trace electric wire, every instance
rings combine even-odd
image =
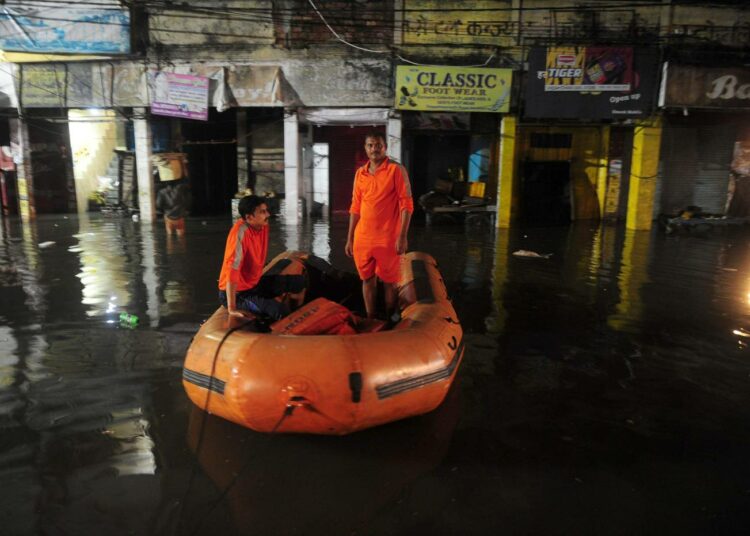
[[[529,11],[549,11],[553,13],[571,11],[579,12],[584,11],[627,11],[627,6],[638,7],[663,7],[663,4],[650,2],[648,3],[618,4],[606,4],[583,6],[545,6],[514,8],[475,8],[463,9],[459,8],[445,9],[432,9],[398,10],[402,13],[411,12],[430,12],[453,11],[464,13],[478,12],[511,11],[517,9]],[[235,15],[236,11],[226,11],[210,10],[206,8],[191,6],[178,6],[170,4],[155,4],[178,14],[162,13],[154,15],[171,18],[182,17],[190,17],[187,12],[201,13],[201,18],[219,16],[213,13],[221,13],[229,16],[231,22],[233,16],[237,20],[244,20],[251,22],[273,24],[283,17],[283,10],[264,8],[256,11],[265,15],[265,19],[256,18],[252,19],[237,19]],[[239,34],[219,32],[198,32],[190,30],[184,30],[173,28],[160,28],[154,27],[149,30],[155,32],[209,35],[220,37],[239,37],[272,40],[272,36],[265,35]],[[370,26],[365,19],[360,23],[356,23],[350,18],[342,17],[341,22],[353,30],[362,29],[371,31],[378,28],[400,28],[404,26],[404,22],[391,24],[381,19],[375,27]],[[531,38],[536,35],[549,34],[551,29],[541,28],[534,33],[530,33],[528,28],[524,28],[524,38]],[[294,20],[295,11],[290,11],[293,18],[289,20],[300,27],[308,26],[310,21]],[[631,23],[622,23],[621,29],[631,28]],[[510,21],[504,20],[495,22],[510,23],[517,23],[517,21]],[[483,19],[482,24],[492,24],[493,22]],[[578,22],[566,23],[573,28]],[[145,5],[153,7],[153,3]],[[340,34],[334,31],[341,38]]]

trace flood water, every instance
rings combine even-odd
[[[264,435],[206,415],[188,401],[181,384],[182,359],[194,333],[217,307],[216,283],[230,219],[189,220],[185,240],[167,239],[160,221],[154,227],[118,216],[44,217],[24,226],[17,220],[2,221],[0,255],[0,533],[16,535],[235,534],[715,534],[747,533],[750,521],[750,232],[724,230],[697,236],[638,232],[586,223],[569,227],[498,231],[482,226],[414,224],[409,249],[428,251],[437,259],[465,332],[466,350],[458,377],[444,404],[430,414],[343,437]],[[346,223],[309,222],[294,228],[274,222],[269,256],[287,249],[308,250],[342,268],[353,268],[343,252]],[[121,311],[141,318],[136,329],[121,328],[116,320]],[[524,258],[511,255],[521,249],[552,255],[548,258]]]

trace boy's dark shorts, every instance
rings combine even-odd
[[[289,307],[285,304],[273,299],[287,293],[298,293],[306,288],[306,279],[304,275],[266,275],[262,277],[254,288],[236,293],[236,308],[259,314],[264,314],[274,319],[282,318],[290,313]],[[225,307],[227,306],[226,292],[220,289],[219,294],[220,303]]]

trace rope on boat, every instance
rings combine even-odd
[[[197,441],[196,445],[195,456],[186,490],[181,502],[180,508],[179,521],[177,527],[177,533],[181,533],[181,529],[183,521],[182,512],[194,480],[196,475],[199,456],[205,433],[205,427],[208,413],[207,410],[212,392],[211,388],[207,390],[206,398],[203,409],[203,414]],[[213,358],[209,377],[211,382],[213,381],[217,362],[220,350],[224,343],[232,333],[247,325],[250,321],[250,320],[243,322],[227,330],[218,344]]]

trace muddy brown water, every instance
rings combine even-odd
[[[29,225],[4,219],[0,244],[0,529],[1,534],[498,534],[745,534],[750,520],[750,235],[744,230],[673,236],[584,223],[568,227],[494,231],[483,224],[413,225],[409,249],[428,251],[437,259],[465,332],[466,352],[457,380],[443,405],[433,413],[343,437],[262,435],[205,414],[188,401],[181,386],[181,361],[195,331],[217,306],[216,285],[229,219],[189,219],[185,240],[167,239],[161,224],[150,226],[124,218],[94,215],[41,217]],[[273,222],[270,255],[289,249],[308,250],[342,268],[353,268],[343,252],[346,222],[308,222],[296,228]],[[121,311],[140,318],[136,329],[122,328],[116,320]],[[520,249],[553,255],[545,259],[513,256]]]

